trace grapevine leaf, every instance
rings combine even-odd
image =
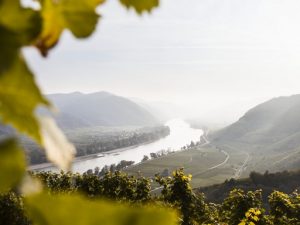
[[[38,12],[28,8],[22,8],[19,0],[0,0],[0,69],[0,120],[5,123],[14,125],[14,127],[31,136],[40,142],[41,141],[38,128],[38,124],[33,114],[36,106],[40,103],[48,104],[47,102],[42,96],[34,81],[33,76],[23,60],[19,50],[23,46],[30,45],[37,37],[41,30],[41,18]]]
[[[39,125],[34,113],[36,106],[41,103],[44,104],[49,104],[41,94],[36,84],[35,85],[34,77],[21,56],[17,56],[8,70],[7,68],[0,76],[0,118],[2,122],[8,124],[12,124],[16,129],[29,135],[40,143],[41,143],[41,138],[39,130]]]
[[[75,147],[70,143],[69,143],[67,139],[60,129],[57,126],[55,122],[52,118],[48,117],[39,117],[39,120],[42,138],[42,143],[45,149],[47,156],[48,159],[57,165],[62,169],[65,170],[69,170],[73,159],[76,152]]]
[[[22,178],[25,172],[25,158],[24,151],[18,147],[16,141],[12,139],[8,139],[1,142],[0,143],[0,193],[6,192],[8,191],[13,187],[18,184]]]
[[[1,26],[5,27],[15,34],[15,37],[19,45],[27,45],[31,43],[39,34],[41,30],[42,20],[41,22],[41,17],[39,12],[29,8],[23,8],[20,4],[20,0],[0,0],[0,22]]]
[[[153,8],[158,6],[159,4],[159,0],[120,0],[121,3],[128,8],[134,8],[138,14],[140,14],[145,11],[150,12]]]
[[[21,8],[19,0],[0,0],[0,59],[0,76],[5,70],[9,69],[17,55],[19,50],[22,46],[29,45],[36,39],[40,32],[42,23],[41,18],[39,12],[33,10],[28,8]]]
[[[60,36],[64,29],[68,29],[78,38],[84,38],[89,36],[93,32],[98,21],[99,16],[95,10],[96,6],[104,2],[104,0],[40,0],[42,7],[41,13],[44,20],[43,27],[41,34],[36,43],[36,45],[39,49],[42,55],[46,56],[49,49],[55,46],[58,41]]]
[[[89,225],[95,224],[114,225],[154,225],[152,224],[161,225],[173,225],[177,224],[177,215],[172,211],[160,208],[144,207],[135,208],[133,207],[126,207],[126,205],[122,205],[101,200],[97,200],[92,201],[76,195],[50,195],[43,193],[40,194],[30,196],[25,199],[26,209],[33,222],[33,225],[47,224],[48,225],[67,225],[71,223],[74,225],[80,225],[84,224]],[[96,212],[102,212],[100,213],[94,213]]]

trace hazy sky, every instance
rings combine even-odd
[[[52,51],[46,60],[42,59],[35,50],[27,50],[25,54],[29,57],[30,65],[37,75],[37,79],[45,93],[68,92],[79,91],[83,92],[106,91],[128,97],[136,97],[150,101],[164,101],[186,106],[189,110],[199,114],[216,111],[209,114],[217,117],[222,114],[239,115],[249,107],[275,96],[296,94],[300,92],[300,0],[294,0],[161,0],[161,5],[149,15],[138,16],[132,11],[128,11],[119,5],[116,0],[107,0],[106,4],[99,8],[102,18],[96,31],[90,39],[80,40],[75,40],[70,33],[66,32],[58,46]]]

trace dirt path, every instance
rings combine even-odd
[[[247,156],[241,167],[236,171],[234,176],[232,177],[235,179],[241,178],[240,177],[242,173],[246,167],[248,162],[249,162],[250,158],[250,154],[248,152],[244,152],[246,155]]]

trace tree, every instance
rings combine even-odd
[[[0,194],[0,224],[21,225],[29,225],[30,223],[28,219],[25,214],[23,206],[21,197],[17,196],[14,192],[9,192],[4,194]]]
[[[143,162],[147,161],[148,159],[149,161],[149,157],[146,155],[144,155],[142,161]]]
[[[153,159],[158,158],[158,155],[155,153],[150,153],[151,158]]]
[[[254,209],[260,210],[261,213],[263,213],[261,195],[261,190],[258,190],[254,192],[250,191],[246,193],[242,190],[238,189],[233,189],[230,193],[229,195],[224,201],[222,205],[222,219],[224,222],[227,221],[231,224],[239,224],[243,219],[248,211],[253,208]]]
[[[204,198],[202,194],[196,195],[192,190],[190,183],[192,176],[184,174],[183,167],[181,169],[174,171],[172,177],[163,178],[156,174],[156,180],[163,188],[161,192],[162,196],[161,198],[168,203],[173,205],[178,208],[182,215],[181,221],[183,225],[190,225],[196,223],[200,224],[205,223],[210,221],[207,212],[208,207],[204,202]]]
[[[195,143],[192,141],[191,140],[190,146],[191,148],[195,146]]]
[[[290,195],[278,191],[274,191],[269,197],[270,211],[270,215],[274,222],[274,224],[299,224],[300,222],[300,214],[299,216],[300,208],[300,197],[299,193],[295,191],[295,192]]]

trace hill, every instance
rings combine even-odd
[[[242,117],[238,121],[227,127],[210,135],[211,143],[222,148],[230,148],[250,153],[250,159],[248,165],[246,165],[248,174],[252,170],[263,172],[266,170],[277,171],[288,169],[300,169],[300,94],[287,97],[281,97],[272,99],[255,107],[250,110]]]
[[[98,92],[89,94],[85,94],[77,92],[66,94],[52,94],[47,96],[59,110],[60,113],[55,117],[59,126],[64,129],[70,129],[95,126],[148,126],[157,124],[156,118],[144,108],[130,100],[123,97],[117,96],[107,92]]]
[[[300,132],[300,95],[295,95],[290,97],[281,97],[270,100],[255,107],[250,110],[235,123],[218,132],[213,135],[214,141],[219,142],[238,141],[251,144],[264,145],[274,143],[274,141],[280,141],[290,136]]]

